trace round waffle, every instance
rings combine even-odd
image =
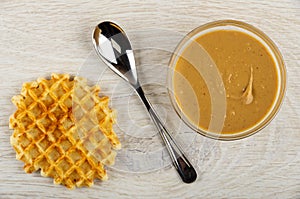
[[[12,97],[12,102],[16,105],[17,110],[10,118],[10,128],[14,129],[11,139],[11,143],[16,152],[16,158],[25,162],[24,168],[25,172],[30,173],[41,169],[41,176],[48,176],[54,178],[54,184],[62,184],[69,188],[84,186],[92,186],[95,178],[106,180],[107,176],[104,166],[113,164],[116,154],[116,150],[122,147],[112,127],[115,120],[114,112],[108,106],[109,97],[98,97],[100,89],[99,86],[89,87],[85,79],[77,77],[71,79],[69,75],[64,75],[52,74],[51,79],[45,79],[41,78],[36,81],[23,84],[21,95]]]

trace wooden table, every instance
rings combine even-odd
[[[300,0],[268,1],[251,0],[242,2],[233,0],[227,1],[212,0],[208,1],[177,0],[172,2],[166,1],[112,1],[108,0],[98,1],[83,1],[75,0],[69,3],[54,1],[32,1],[0,0],[1,13],[0,28],[1,32],[0,83],[0,198],[208,198],[300,198],[300,54],[300,39],[299,35],[300,25]],[[139,147],[148,134],[153,137],[151,147],[163,148],[160,140],[142,105],[134,95],[130,88],[101,63],[93,51],[91,40],[91,33],[95,25],[102,20],[113,20],[123,26],[131,39],[136,52],[138,71],[147,95],[156,107],[161,107],[159,113],[167,119],[168,125],[171,129],[177,116],[168,112],[168,97],[162,85],[165,79],[163,71],[169,59],[170,51],[184,35],[196,27],[212,20],[233,19],[247,22],[264,31],[279,47],[284,58],[288,75],[286,97],[279,113],[269,126],[253,136],[241,140],[226,142],[212,140],[195,134],[180,134],[185,149],[195,165],[199,176],[194,184],[182,184],[174,169],[168,162],[166,154],[161,154],[166,162],[154,162],[142,163],[148,167],[138,167],[137,159],[133,163],[134,170],[130,171],[130,167],[124,167],[124,162],[117,160],[116,165],[108,170],[110,180],[103,182],[96,180],[93,188],[82,188],[69,191],[65,187],[52,184],[52,179],[41,177],[39,173],[25,174],[22,169],[23,163],[15,159],[15,153],[9,142],[12,131],[8,127],[9,116],[16,110],[9,99],[19,93],[23,82],[35,80],[39,76],[47,76],[53,72],[62,73],[78,74],[99,82],[103,94],[111,96],[112,100],[111,106],[117,109],[119,124],[115,126],[117,133],[122,136],[124,150],[128,152],[131,146]],[[127,139],[122,135],[134,136],[143,129],[142,139]],[[136,131],[127,125],[136,125]],[[191,142],[187,139],[188,135],[192,138]]]

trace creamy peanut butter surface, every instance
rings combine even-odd
[[[223,81],[223,88],[225,89],[226,101],[226,113],[224,116],[224,124],[221,132],[225,134],[234,134],[250,128],[254,126],[262,120],[272,106],[276,97],[276,93],[278,88],[278,77],[275,63],[269,52],[262,43],[255,38],[243,32],[236,30],[217,30],[203,34],[194,40],[210,55],[214,62]],[[182,111],[192,123],[197,125],[201,129],[208,130],[210,122],[214,116],[212,114],[212,97],[204,78],[203,75],[186,57],[197,57],[193,53],[197,52],[192,44],[185,48],[176,64],[173,81],[176,100]],[[192,88],[193,92],[186,92]],[[196,97],[196,103],[192,99]],[[201,66],[205,68],[210,66]]]

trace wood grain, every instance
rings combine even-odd
[[[299,36],[300,22],[300,1],[295,0],[279,1],[267,1],[251,0],[243,2],[231,0],[227,1],[214,0],[208,1],[158,1],[153,0],[145,2],[136,0],[130,1],[81,1],[77,0],[67,3],[60,1],[31,1],[1,0],[0,5],[1,10],[0,27],[1,33],[0,88],[0,198],[143,198],[300,198],[300,69],[300,40]],[[191,134],[192,142],[187,139],[187,134],[179,135],[199,174],[199,178],[195,183],[187,185],[182,183],[168,161],[155,163],[159,167],[145,172],[129,172],[116,167],[108,169],[110,180],[106,182],[95,181],[94,187],[77,189],[70,191],[63,187],[52,184],[52,179],[40,177],[39,173],[25,174],[20,161],[15,160],[15,153],[8,140],[13,131],[8,129],[8,119],[15,109],[9,98],[19,93],[23,82],[35,80],[39,76],[47,76],[53,72],[80,74],[94,81],[99,81],[103,93],[112,96],[112,105],[118,110],[120,123],[116,128],[124,141],[126,150],[132,147],[140,147],[139,139],[126,140],[126,133],[133,131],[120,116],[125,110],[137,127],[154,136],[149,146],[154,147],[161,147],[161,142],[141,104],[129,88],[101,63],[93,52],[90,36],[93,28],[99,21],[106,20],[116,21],[125,28],[137,52],[138,71],[145,88],[146,93],[156,106],[163,107],[160,113],[168,123],[169,128],[174,128],[176,117],[168,112],[169,108],[166,90],[162,85],[164,81],[163,72],[173,48],[183,35],[198,26],[211,21],[222,19],[235,19],[247,22],[264,31],[279,47],[284,58],[288,75],[286,97],[279,113],[269,126],[260,132],[248,138],[231,142],[222,142],[208,139],[199,135]],[[162,31],[160,36],[156,30]],[[168,31],[169,35],[162,35]]]

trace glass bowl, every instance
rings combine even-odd
[[[192,129],[202,135],[212,138],[222,140],[234,140],[243,138],[252,135],[267,126],[276,115],[282,103],[284,97],[286,86],[286,71],[281,53],[272,40],[264,33],[251,25],[243,22],[232,20],[222,20],[209,23],[196,28],[186,35],[180,42],[173,53],[169,62],[168,81],[169,95],[174,109],[181,119]],[[175,69],[178,59],[187,47],[197,38],[205,34],[217,30],[231,30],[240,31],[251,36],[260,42],[267,50],[273,59],[276,66],[276,70],[278,78],[278,85],[275,99],[270,109],[260,121],[250,128],[234,133],[222,133],[223,124],[225,119],[221,117],[214,122],[220,126],[211,131],[209,127],[208,131],[203,129],[191,121],[187,115],[183,111],[179,105],[174,93],[174,79]],[[224,110],[226,110],[226,100],[225,102],[221,100],[221,103],[216,103],[219,107],[214,108],[216,114],[224,115]],[[215,98],[222,98],[222,96],[215,96]],[[204,53],[198,56],[205,56],[205,51]]]

